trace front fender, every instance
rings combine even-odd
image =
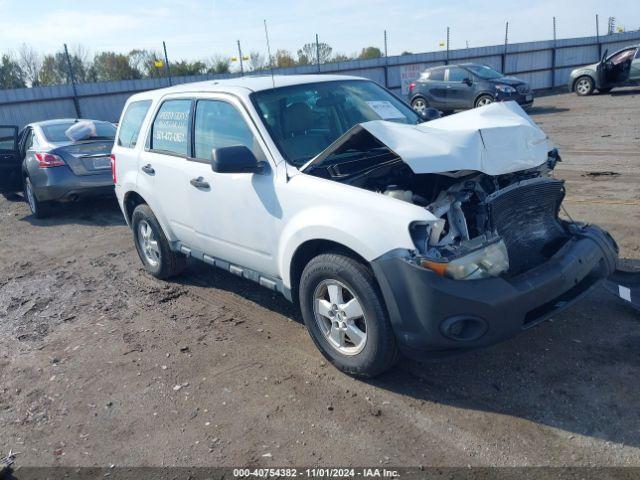
[[[291,262],[298,248],[306,242],[313,240],[326,240],[342,245],[352,250],[369,262],[394,249],[415,249],[408,227],[412,221],[430,221],[434,218],[426,210],[417,215],[409,216],[401,214],[403,205],[398,205],[398,215],[394,218],[385,218],[385,213],[370,209],[365,213],[352,205],[337,209],[334,205],[321,205],[304,209],[291,218],[281,233],[278,254],[278,268],[285,287],[290,288],[292,284],[291,271]],[[400,201],[389,199],[394,202]]]

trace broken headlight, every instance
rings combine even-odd
[[[509,269],[509,261],[507,248],[503,240],[495,242],[471,252],[452,259],[440,258],[437,260],[425,257],[419,257],[419,263],[422,267],[430,269],[439,275],[448,277],[457,280],[468,280],[495,277],[505,272]]]

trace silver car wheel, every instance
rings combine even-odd
[[[591,84],[589,80],[585,78],[583,78],[577,82],[576,87],[577,92],[581,94],[582,95],[586,95],[590,92],[591,88]]]
[[[152,229],[146,220],[141,220],[138,226],[138,242],[140,249],[143,253],[148,263],[153,267],[157,267],[160,262],[161,254],[158,242]]]
[[[412,107],[416,112],[420,113],[424,113],[427,109],[427,105],[425,100],[421,98],[417,98],[412,101]]]
[[[341,354],[349,356],[357,355],[364,349],[367,339],[367,333],[366,318],[359,300],[351,290],[339,281],[332,279],[323,281],[315,288],[313,305],[315,321],[330,345]]]
[[[29,178],[25,178],[25,191],[28,203],[30,208],[33,213],[36,213],[37,209],[35,197],[31,183]]]
[[[480,107],[494,103],[494,101],[491,97],[487,96],[480,98],[477,103],[477,107]]]

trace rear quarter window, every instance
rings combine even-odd
[[[430,71],[429,78],[430,80],[435,81],[444,81],[444,75],[445,71],[444,69],[440,69],[438,70],[434,70]]]
[[[180,156],[188,156],[189,152],[189,124],[192,100],[167,100],[162,104],[155,117],[152,127],[150,139],[150,148],[153,150],[173,154]]]
[[[130,103],[123,116],[118,134],[117,145],[127,148],[134,148],[137,143],[142,124],[151,104],[151,100],[143,100]]]

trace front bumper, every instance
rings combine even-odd
[[[392,252],[374,261],[372,265],[383,294],[400,348],[407,355],[416,358],[435,357],[491,345],[511,337],[547,319],[577,301],[615,270],[617,255],[617,246],[611,237],[597,226],[580,228],[567,243],[546,263],[514,278],[491,278],[478,280],[458,281],[440,276],[411,262],[407,256]],[[474,326],[468,338],[453,338],[449,327],[460,319],[469,319]]]
[[[46,169],[33,169],[37,171],[30,172],[30,176],[36,197],[40,201],[58,201],[73,200],[81,198],[114,195],[114,189],[112,177],[110,170],[103,173],[91,175],[75,175],[68,166],[62,166]]]
[[[514,101],[518,103],[525,111],[531,108],[534,102],[534,96],[531,90],[528,94],[522,94],[518,93],[509,95],[498,92],[496,96],[496,101],[502,101],[500,102],[510,101]]]

